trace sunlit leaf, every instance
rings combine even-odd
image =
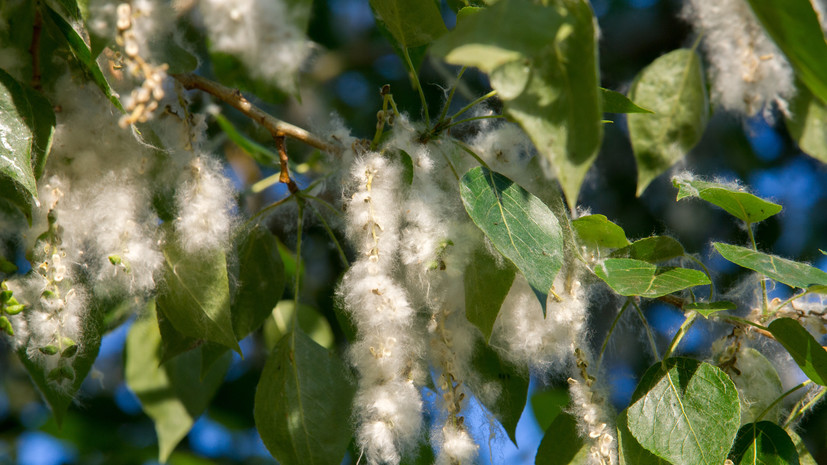
[[[173,237],[164,248],[165,263],[164,285],[157,297],[158,310],[169,320],[177,331],[189,337],[217,342],[240,353],[232,322],[229,287],[226,259],[223,251],[218,249],[198,254],[188,254],[179,249]]]
[[[763,418],[772,421],[777,421],[780,413],[780,405],[774,403],[783,393],[783,388],[781,380],[775,368],[767,358],[755,349],[742,347],[730,362],[720,367],[730,376],[738,389],[741,406],[741,425],[756,421],[759,415],[764,414]]]
[[[827,104],[827,46],[819,19],[809,0],[748,0],[752,10],[774,42],[786,56],[795,71],[797,76],[817,97]]]
[[[606,113],[653,113],[652,111],[641,107],[637,105],[624,95],[618,92],[609,89],[601,88],[601,94],[603,110]]]
[[[597,214],[580,217],[572,221],[572,225],[581,241],[595,248],[618,248],[627,246],[629,243],[624,231],[621,227],[610,221],[604,215]]]
[[[221,384],[231,361],[230,353],[226,353],[221,363],[216,363],[205,377],[201,380],[201,351],[192,351],[184,353],[161,365],[161,336],[156,323],[154,305],[150,305],[147,317],[134,322],[127,337],[125,351],[125,376],[127,384],[140,400],[144,412],[154,421],[159,445],[159,461],[165,462],[176,446],[187,434],[196,420],[205,410]]]
[[[734,245],[716,242],[712,245],[725,259],[745,268],[753,270],[779,282],[786,284],[792,287],[807,288],[811,285],[827,285],[827,274],[819,269],[806,264],[785,259],[776,256],[755,251],[751,249]]]
[[[798,321],[788,318],[780,318],[775,320],[769,325],[769,329],[775,338],[789,353],[807,377],[819,385],[827,386],[827,351],[815,339]]]
[[[699,56],[691,49],[678,49],[658,58],[637,76],[629,92],[629,98],[638,104],[653,111],[655,114],[629,114],[628,119],[629,134],[638,168],[637,195],[641,195],[650,183],[688,153],[699,141],[705,129],[709,117],[708,98]]]
[[[605,260],[599,265],[595,267],[595,274],[612,288],[616,292],[625,296],[638,296],[650,298],[658,297],[691,287],[710,284],[709,278],[701,271],[686,268],[668,267],[659,267],[653,264],[639,260],[620,258],[610,258]]]
[[[384,26],[401,47],[409,48],[429,44],[448,31],[444,23],[437,3],[430,0],[370,0],[370,4],[377,18]]]
[[[684,307],[685,310],[695,310],[705,318],[707,318],[711,315],[718,312],[728,310],[733,310],[737,307],[733,302],[727,301],[715,301],[713,302],[697,302],[686,304]]]
[[[737,218],[749,223],[759,222],[780,212],[782,208],[780,205],[767,201],[749,193],[743,191],[736,187],[732,187],[717,183],[684,179],[677,177],[673,179],[673,185],[679,189],[676,200],[680,200],[687,197],[698,197],[723,209]]]
[[[655,364],[647,370],[635,391],[631,405],[627,408],[627,423],[629,431],[644,448],[656,455],[676,465],[721,465],[726,458],[740,425],[740,406],[735,385],[723,371],[711,365],[690,358],[671,358]]]
[[[264,344],[271,351],[282,338],[293,330],[294,317],[298,320],[299,328],[316,343],[328,349],[333,349],[335,340],[333,332],[326,318],[316,309],[308,305],[300,304],[298,315],[294,315],[295,311],[295,302],[291,300],[281,300],[272,310],[268,318],[264,321],[263,332]]]
[[[464,282],[466,315],[467,319],[481,331],[486,341],[490,339],[493,327],[503,302],[508,294],[515,277],[516,269],[501,258],[497,260],[493,255],[483,248],[477,248],[474,252],[463,276]]]
[[[776,424],[768,421],[762,421],[757,423],[750,423],[743,426],[739,431],[732,449],[730,457],[736,465],[799,465],[799,458],[795,445],[785,430]]]
[[[827,163],[827,133],[823,129],[827,123],[827,104],[816,98],[805,86],[797,86],[795,97],[790,101],[790,115],[785,118],[787,128],[791,137],[797,142],[802,151],[823,163]]]
[[[564,0],[549,6],[528,0],[501,0],[488,8],[466,18],[451,32],[434,44],[433,53],[442,56],[450,63],[477,67],[489,74],[492,86],[504,102],[507,115],[517,121],[529,135],[541,155],[549,160],[556,171],[570,208],[574,209],[583,178],[596,157],[602,138],[602,101],[599,89],[595,20],[589,2],[582,0]]]
[[[625,410],[617,417],[618,449],[619,465],[670,465],[669,462],[653,454],[640,445],[628,429],[627,420],[627,411]]]
[[[351,437],[350,422],[350,410],[355,388],[345,376],[345,368],[341,361],[298,330],[285,335],[272,352],[264,368],[256,390],[254,415],[259,434],[270,452],[282,464],[340,464]]]
[[[668,236],[653,236],[638,240],[627,246],[614,251],[610,256],[614,258],[628,258],[645,261],[651,263],[658,263],[685,255],[685,251],[682,245],[676,240]]]
[[[470,217],[492,242],[496,249],[512,262],[524,275],[541,303],[544,313],[547,299],[555,278],[562,265],[563,255],[563,245],[561,228],[556,217],[544,203],[506,177],[482,167],[477,167],[468,171],[461,179],[460,190],[463,203]]]

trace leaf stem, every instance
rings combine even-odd
[[[762,314],[765,318],[768,314],[768,297],[766,283],[763,277],[760,281],[760,284],[762,292]],[[754,251],[758,252],[757,246],[752,228],[752,223],[745,221],[747,231],[750,242]]]
[[[465,143],[456,139],[450,139],[464,151],[469,154],[482,166],[490,170],[490,168],[484,160],[478,155],[474,152],[472,148]]]
[[[343,248],[330,227],[324,217],[318,209],[311,202],[309,205],[321,222],[325,230],[330,237],[332,241],[336,247],[340,258],[342,262],[345,267],[349,267],[350,265]],[[302,195],[302,197],[311,198],[310,196],[306,196]]]
[[[484,116],[480,116],[468,118],[453,122],[441,128],[443,130],[445,130],[458,125],[469,122],[477,120],[486,119],[494,119],[505,118],[505,115],[486,115]]]
[[[403,56],[409,69],[411,80],[419,94],[423,109],[426,125],[426,127],[430,127],[430,122],[428,106],[422,87],[417,74],[410,57],[407,47],[402,47]]]
[[[460,82],[463,75],[467,68],[467,66],[463,66],[460,70],[453,85],[445,103],[442,111],[438,119],[437,124],[442,123],[445,119],[448,110],[451,104],[456,90]]]
[[[691,254],[686,254],[690,259],[700,266],[709,279],[710,283],[710,289],[709,302],[713,301],[715,290],[714,280],[713,280],[710,272],[703,262]]]
[[[298,206],[297,227],[296,254],[296,268],[294,294],[294,311],[292,315],[293,330],[296,331],[298,327],[298,318],[300,294],[301,260],[302,237],[303,227],[304,199],[301,196],[296,196],[296,201]]]
[[[450,118],[452,120],[456,119],[456,118],[470,109],[479,103],[498,94],[496,90],[492,90],[486,94],[474,100],[461,109]]]
[[[757,423],[777,405],[784,399],[796,391],[804,387],[813,381],[809,380],[807,380],[790,389],[777,398],[769,405],[754,419],[754,423]]]
[[[807,410],[811,408],[814,405],[824,396],[827,391],[824,387],[820,387],[820,392],[811,399],[805,404],[800,407],[793,409],[784,423],[784,428],[787,427]],[[803,385],[808,383],[812,381],[808,379],[801,384]],[[805,399],[803,399],[797,404],[800,404]]]
[[[692,311],[679,328],[677,332],[673,338],[667,350],[664,354],[664,359],[669,358],[673,354],[680,342],[694,323],[698,317],[699,313],[695,311]]]
[[[661,359],[658,352],[657,345],[654,339],[654,336],[650,327],[642,311],[636,301],[631,297],[631,302],[638,314],[646,331],[648,339],[652,349],[653,354],[656,360]]]
[[[596,364],[596,370],[600,368],[605,351],[606,351],[609,340],[613,333],[620,319],[625,312],[633,298],[629,297],[625,301],[617,315],[613,321],[605,338],[600,351],[598,357]]]

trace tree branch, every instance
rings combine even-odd
[[[171,74],[177,80],[188,90],[198,89],[214,96],[237,109],[247,116],[252,119],[271,132],[272,136],[277,139],[285,136],[293,138],[313,147],[334,155],[339,155],[344,147],[336,143],[329,142],[299,127],[275,118],[250,102],[236,89],[232,89],[223,85],[197,75],[186,73],[188,74]]]

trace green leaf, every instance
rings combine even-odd
[[[238,280],[240,284],[231,304],[232,324],[237,339],[241,340],[251,332],[259,328],[282,297],[285,284],[285,274],[276,239],[270,231],[259,223],[244,234],[237,248],[239,264]]]
[[[783,393],[782,383],[778,374],[771,362],[763,355],[754,348],[742,348],[736,354],[731,364],[726,364],[720,367],[730,376],[738,390],[741,407],[741,425],[753,422],[763,413],[765,418],[774,421],[778,420],[780,413],[780,404],[776,404],[769,411],[765,412]]]
[[[705,318],[707,318],[711,315],[718,312],[728,310],[733,310],[737,307],[733,302],[727,301],[716,301],[714,302],[697,302],[686,304],[684,307],[685,310],[695,310]]]
[[[570,414],[564,413],[557,416],[547,429],[537,451],[535,459],[535,465],[560,465],[583,464],[588,463],[589,448],[580,435],[578,430],[577,419]]]
[[[791,287],[806,288],[813,284],[822,285],[827,285],[827,274],[819,269],[806,264],[755,251],[751,249],[734,245],[716,242],[712,244],[724,258],[742,267],[750,269]]]
[[[785,430],[795,445],[799,460],[800,465],[818,465],[804,443],[802,438],[794,431],[789,429]]]
[[[672,184],[679,189],[676,200],[680,200],[687,197],[698,197],[723,209],[737,218],[748,223],[757,223],[778,213],[783,209],[780,205],[770,202],[743,191],[736,187],[730,187],[722,184],[702,181],[689,180],[675,177]]]
[[[618,448],[619,465],[670,465],[670,463],[653,454],[641,446],[629,430],[627,424],[628,420],[626,409],[617,417]]]
[[[177,331],[188,337],[216,342],[241,353],[232,325],[228,274],[224,252],[218,249],[197,254],[187,254],[179,249],[173,236],[164,249],[165,263],[164,285],[157,297],[158,310],[169,320]]]
[[[676,465],[721,465],[726,458],[740,425],[740,406],[735,385],[723,371],[711,365],[692,359],[679,357],[667,359],[650,367],[642,378],[633,396],[632,404],[627,408],[627,427],[638,442],[650,452]]]
[[[532,409],[536,420],[542,431],[547,430],[557,416],[564,411],[570,400],[567,390],[562,388],[556,388],[534,394],[531,398]]]
[[[294,331],[282,338],[268,358],[256,390],[254,415],[259,434],[270,452],[282,464],[335,464],[341,461],[351,437],[350,422],[350,410],[355,388],[345,376],[345,367],[337,357],[314,342],[300,331]]]
[[[438,4],[430,0],[370,0],[370,4],[378,21],[380,21],[401,47],[408,48],[422,46],[430,43],[448,31],[442,19]]]
[[[827,163],[827,133],[823,129],[827,123],[827,104],[818,99],[803,85],[797,85],[796,94],[790,103],[790,115],[785,118],[786,125],[790,136],[798,143],[800,150],[823,163]]]
[[[682,256],[686,253],[683,246],[676,240],[668,236],[654,236],[638,240],[627,246],[612,252],[611,257],[616,258],[628,258],[645,261],[651,263],[658,263]]]
[[[34,166],[43,164],[50,145],[55,122],[54,113],[49,105],[45,111],[42,106],[43,97],[20,84],[10,75],[0,69],[0,150],[0,194],[9,199],[30,218],[32,205],[37,204],[37,186]]]
[[[294,300],[282,300],[273,308],[269,318],[265,319],[263,330],[264,345],[271,351],[281,339],[293,330],[295,304]],[[315,308],[301,303],[297,317],[299,328],[315,342],[321,346],[331,350],[334,346],[335,338],[329,323],[325,317]]]
[[[161,365],[161,335],[155,320],[155,306],[150,303],[147,317],[134,322],[127,336],[125,351],[125,375],[126,383],[139,399],[145,413],[154,421],[159,447],[159,461],[164,463],[182,438],[188,433],[194,422],[206,409],[222,382],[231,360],[228,352],[220,363],[216,363],[202,381],[200,376],[201,360],[201,351],[189,351]]]
[[[621,227],[610,221],[604,215],[597,214],[581,217],[572,221],[572,225],[577,233],[578,237],[584,242],[594,248],[618,248],[627,246],[629,243],[624,231]]]
[[[119,100],[115,95],[92,54],[89,46],[77,32],[60,14],[49,7],[45,5],[44,10],[48,14],[44,15],[44,19],[48,18],[52,24],[64,38],[66,40],[70,50],[81,66],[88,75],[104,94],[121,112],[125,112],[124,108]]]
[[[756,423],[750,423],[743,426],[739,431],[729,457],[736,465],[799,465],[799,458],[795,444],[784,429],[770,421],[763,421]]]
[[[600,87],[603,110],[606,113],[655,113],[650,110],[641,107],[637,105],[624,95],[618,92]]]
[[[748,0],[753,11],[775,43],[787,57],[797,76],[818,98],[827,104],[827,44],[818,17],[809,0]]]
[[[480,246],[474,252],[464,274],[466,318],[481,331],[486,342],[490,339],[494,324],[504,301],[514,280],[516,269],[509,263],[500,258],[499,262],[493,255]]]
[[[161,311],[156,311],[156,316],[158,328],[160,333],[162,342],[160,363],[162,364],[182,353],[197,348],[204,341],[194,338],[188,337],[177,331],[169,320]]]
[[[544,314],[547,299],[555,278],[562,266],[563,256],[562,232],[556,216],[537,198],[506,177],[482,167],[477,167],[468,171],[460,181],[460,193],[466,210],[473,221],[491,241],[497,250],[512,262],[524,275],[540,301]]]
[[[598,71],[595,20],[589,3],[584,0],[563,0],[547,6],[528,0],[500,0],[489,8],[470,16],[449,34],[434,44],[433,53],[444,57],[449,63],[477,67],[489,74],[492,86],[504,102],[506,113],[523,127],[542,156],[548,159],[555,168],[570,208],[575,208],[580,187],[587,171],[596,157],[602,138],[602,113]]]
[[[629,94],[630,99],[651,110],[655,114],[629,114],[628,119],[629,134],[638,167],[638,179],[637,196],[641,195],[649,184],[681,158],[698,143],[705,129],[709,116],[708,98],[699,56],[691,49],[678,49],[660,57],[644,69],[636,78],[631,87]]]
[[[500,394],[493,399],[482,396],[478,398],[485,407],[499,420],[512,442],[516,445],[516,427],[526,403],[529,381],[525,374],[520,373],[515,366],[500,358],[499,354],[487,344],[480,342],[475,350],[472,365],[484,384],[488,386],[493,384],[500,388]]]
[[[768,328],[776,339],[790,354],[796,363],[811,381],[823,386],[827,386],[827,352],[798,321],[788,318],[780,318],[773,321]]]
[[[708,277],[701,271],[691,269],[671,267],[658,267],[653,264],[639,260],[620,258],[609,258],[595,268],[595,274],[607,284],[616,292],[625,296],[638,296],[650,298],[658,297],[691,287],[710,284]]]

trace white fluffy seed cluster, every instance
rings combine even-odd
[[[614,465],[618,463],[614,427],[608,420],[613,417],[606,410],[605,402],[592,389],[590,380],[568,378],[569,390],[572,401],[571,411],[577,419],[583,435],[587,442],[591,444],[589,451],[589,465]]]
[[[309,13],[304,6],[294,3],[289,5],[283,0],[200,0],[199,5],[212,49],[238,57],[254,77],[271,81],[284,90],[290,92],[295,92],[297,73],[310,54],[312,47],[304,33],[297,25],[302,22],[298,18],[308,17]]]
[[[230,233],[234,223],[234,192],[230,181],[223,175],[220,163],[205,154],[201,154],[190,161],[188,170],[183,173],[179,181],[180,185],[176,195],[176,204],[179,214],[174,223],[178,239],[184,251],[190,255],[216,249],[226,250],[229,245]]]
[[[359,388],[354,404],[358,422],[356,439],[369,464],[398,464],[405,453],[413,449],[420,437],[422,425],[422,401],[416,384],[423,375],[417,361],[423,349],[414,325],[415,313],[402,286],[394,278],[395,258],[399,242],[400,221],[398,188],[401,182],[401,168],[378,153],[368,153],[356,159],[350,172],[350,198],[346,201],[347,221],[347,234],[359,257],[344,276],[339,293],[358,330],[358,340],[353,343],[349,351],[351,362],[360,374]]]
[[[763,109],[768,111],[771,104],[776,104],[781,111],[787,113],[788,102],[795,92],[793,71],[787,59],[768,36],[745,0],[722,0],[716,1],[688,0],[683,14],[699,34],[703,34],[703,47],[710,65],[712,80],[712,98],[726,110],[750,116]]]

